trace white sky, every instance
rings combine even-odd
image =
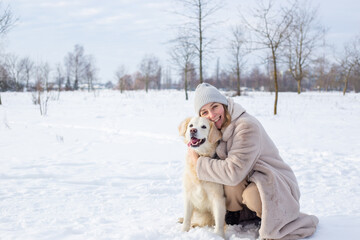
[[[144,54],[152,54],[158,57],[164,67],[168,64],[168,54],[169,46],[167,42],[172,38],[174,31],[172,24],[178,24],[180,18],[170,12],[174,10],[174,2],[169,0],[39,0],[3,0],[3,6],[9,4],[14,13],[19,19],[18,23],[3,40],[3,51],[17,54],[21,57],[29,56],[36,62],[48,61],[53,67],[56,63],[62,62],[66,54],[73,50],[75,44],[83,45],[86,53],[94,56],[99,72],[99,76],[102,82],[114,80],[114,73],[119,65],[124,64],[127,68],[129,73],[133,73],[137,68]],[[319,13],[322,24],[329,28],[327,42],[336,46],[339,51],[342,47],[343,43],[360,33],[360,0],[312,0],[313,5],[319,5]],[[226,43],[225,37],[229,30],[229,24],[239,20],[238,10],[239,5],[247,7],[251,5],[254,0],[224,0],[225,6],[220,14],[225,17],[221,19],[226,21],[213,28],[217,34],[218,43]],[[224,67],[226,60],[225,50],[218,50],[212,59],[221,56],[220,61]],[[209,61],[208,67],[212,68],[216,63]]]

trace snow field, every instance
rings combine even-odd
[[[192,92],[189,101],[185,101],[183,91],[145,91],[138,91],[121,93],[114,91],[103,91],[95,93],[79,92],[63,92],[58,101],[56,92],[48,103],[48,116],[40,116],[39,108],[31,103],[31,93],[1,93],[3,104],[0,109],[0,239],[192,239],[220,239],[210,228],[197,228],[182,234],[180,224],[175,223],[182,214],[182,190],[181,179],[186,147],[176,130],[181,120],[193,115]],[[272,115],[274,94],[257,92],[234,98],[251,114],[258,118],[278,147],[283,158],[293,169],[298,179],[302,195],[301,206],[303,212],[316,215],[321,219],[318,230],[312,239],[357,239],[360,234],[360,147],[360,94],[322,93],[279,93],[278,116]],[[256,239],[256,229],[230,225],[226,233],[227,239]]]

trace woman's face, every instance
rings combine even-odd
[[[225,120],[225,111],[223,105],[219,103],[213,102],[211,103],[209,103],[203,106],[200,111],[200,116],[203,117],[207,118],[209,120],[215,123],[215,126],[220,130]]]

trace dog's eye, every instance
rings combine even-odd
[[[193,124],[190,124],[189,127],[193,127]]]
[[[204,124],[201,128],[206,129],[207,128]]]

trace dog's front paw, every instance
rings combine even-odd
[[[224,231],[219,229],[220,230],[215,230],[215,233],[225,239],[225,235]]]
[[[188,232],[190,229],[190,224],[187,224],[183,223],[182,230],[184,232]]]
[[[225,234],[224,229],[218,228],[220,229],[216,229],[216,227],[214,232],[221,237],[225,239]]]

